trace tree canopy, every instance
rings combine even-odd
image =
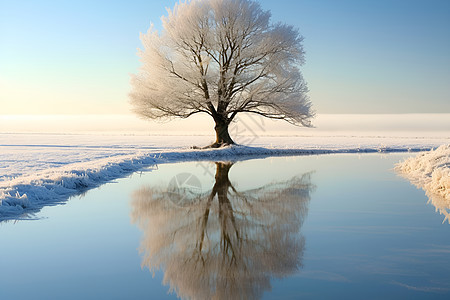
[[[270,12],[264,11],[256,1],[244,0],[194,0],[179,3],[162,18],[163,30],[158,32],[151,26],[146,34],[140,34],[144,48],[139,53],[142,65],[138,73],[132,76],[131,83],[133,88],[130,97],[136,113],[144,118],[159,119],[178,117],[185,118],[198,113],[206,113],[214,119],[216,125],[217,143],[233,144],[228,134],[228,126],[239,112],[254,113],[270,118],[284,120],[296,125],[311,126],[310,120],[314,115],[308,95],[308,88],[299,68],[304,62],[303,38],[295,27],[280,23],[272,24],[270,20]]]

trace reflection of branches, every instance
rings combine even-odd
[[[142,188],[134,194],[132,218],[144,232],[140,250],[144,254],[143,264],[153,272],[159,269],[164,269],[164,283],[170,285],[170,289],[183,298],[208,299],[244,299],[259,298],[264,290],[270,289],[270,276],[281,277],[294,273],[300,266],[304,247],[304,240],[299,231],[306,214],[312,188],[309,174],[254,189],[241,192],[237,191],[230,181],[228,175],[232,163],[216,163],[215,183],[210,191],[199,196],[194,205],[183,207],[173,205],[167,198],[167,191],[160,187]]]
[[[427,203],[431,203],[435,208],[436,212],[440,211],[438,212],[443,215],[444,215],[444,219],[442,223],[443,223],[447,220],[450,225],[450,212],[449,214],[450,209],[450,205],[449,201],[442,197],[442,196],[426,191],[426,194],[429,199]]]

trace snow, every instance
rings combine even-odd
[[[412,152],[428,150],[450,142],[448,132],[442,130],[441,134],[428,135],[423,132],[404,134],[395,134],[386,131],[357,133],[325,132],[305,134],[302,130],[298,135],[284,132],[284,136],[272,136],[270,130],[262,134],[252,131],[241,134],[234,134],[235,140],[243,146],[207,150],[191,149],[195,145],[200,146],[209,144],[214,140],[211,135],[172,136],[135,134],[64,134],[0,133],[0,221],[9,219],[28,218],[45,205],[52,205],[62,203],[73,196],[112,180],[161,163],[191,160],[209,160],[226,158],[231,160],[248,158],[258,156],[339,153],[390,152]]]
[[[29,216],[29,212],[37,210],[43,206],[61,203],[71,196],[100,185],[108,181],[118,178],[147,166],[154,164],[155,160],[149,156],[123,155],[122,156],[110,157],[90,161],[75,163],[69,163],[61,167],[55,167],[33,173],[27,173],[9,180],[0,182],[0,198],[1,202],[0,211],[0,220],[22,215],[25,217]]]
[[[436,209],[438,211],[445,216],[443,223],[447,220],[450,225],[450,144],[440,146],[436,149],[407,159],[403,162],[396,165],[396,170],[418,187],[423,189],[428,197],[430,202]]]

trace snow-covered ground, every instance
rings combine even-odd
[[[148,166],[169,161],[220,159],[224,157],[234,159],[238,156],[290,155],[303,154],[419,151],[428,150],[450,142],[450,114],[441,115],[385,116],[330,116],[319,121],[320,128],[292,130],[277,124],[261,123],[261,120],[249,119],[237,123],[230,131],[236,142],[245,146],[214,150],[194,150],[191,146],[204,146],[210,144],[214,137],[210,134],[193,131],[198,135],[176,135],[178,131],[168,130],[170,136],[163,135],[156,129],[152,131],[135,130],[131,133],[102,131],[93,134],[82,131],[74,133],[65,132],[64,126],[74,129],[63,124],[60,127],[45,123],[57,133],[30,133],[34,127],[28,124],[23,125],[15,133],[12,125],[24,121],[20,118],[0,118],[0,167],[0,221],[11,218],[28,217],[29,213],[39,209],[44,205],[59,203],[80,192]],[[116,129],[131,120],[111,117]],[[422,125],[423,130],[417,131],[418,122]],[[75,117],[74,121],[77,125],[81,121]],[[59,123],[62,119],[55,118],[55,122]],[[385,126],[395,128],[388,131]],[[32,122],[41,120],[31,118]],[[355,126],[360,126],[356,129],[349,130]],[[404,125],[406,118],[409,123]]]
[[[76,163],[100,161],[105,158],[121,157],[131,155],[138,157],[145,155],[159,156],[161,153],[185,151],[194,146],[204,146],[209,144],[213,141],[213,137],[204,135],[200,136],[123,135],[51,134],[0,134],[0,181],[7,181],[21,176],[34,174],[41,171],[65,166]],[[440,137],[411,137],[376,135],[347,135],[325,136],[239,136],[235,141],[248,146],[281,149],[287,150],[292,149],[310,151],[317,153],[327,152],[412,151],[427,150],[450,142],[450,138]]]
[[[436,149],[407,159],[403,162],[396,165],[396,170],[419,188],[423,189],[434,207],[438,211],[445,216],[443,223],[447,220],[450,225],[450,144],[446,145],[443,145]]]
[[[54,135],[32,134],[0,134],[0,220],[20,217],[29,217],[29,213],[38,210],[43,206],[60,203],[83,190],[98,186],[110,180],[121,177],[147,166],[170,161],[212,159],[226,157],[232,159],[239,156],[284,155],[305,154],[410,151],[427,150],[449,141],[445,138],[418,138],[342,136],[332,137],[328,136],[314,137],[309,136],[297,137],[247,137],[250,147],[245,146],[214,150],[201,150],[189,149],[194,145],[207,145],[211,140],[211,136],[143,136],[111,135]]]

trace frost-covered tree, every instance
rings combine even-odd
[[[228,132],[228,127],[238,113],[255,113],[269,118],[285,120],[296,125],[311,126],[310,120],[314,115],[307,93],[308,89],[299,68],[304,62],[303,38],[296,29],[291,26],[279,23],[274,24],[270,23],[270,13],[263,10],[256,1],[246,0],[193,0],[179,3],[162,18],[163,30],[159,33],[151,27],[146,34],[140,34],[144,49],[138,51],[142,64],[139,73],[131,76],[132,91],[130,97],[136,113],[142,117],[153,119],[165,119],[175,117],[185,118],[198,113],[206,113],[215,120],[216,142],[211,146],[216,147],[234,143]]]

